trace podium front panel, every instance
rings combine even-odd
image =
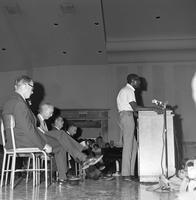
[[[138,125],[137,129],[138,139],[138,172],[139,178],[141,182],[158,182],[160,176],[166,173],[166,164],[165,160],[166,156],[165,152],[164,121],[164,114],[159,115],[153,111],[139,111],[138,116]],[[175,174],[175,164],[174,143],[173,120],[173,115],[170,110],[166,112],[167,138],[167,146],[168,152],[167,156],[168,160],[168,175],[171,176]]]

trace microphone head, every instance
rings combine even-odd
[[[153,99],[152,102],[153,104],[157,104],[159,102],[155,99]]]

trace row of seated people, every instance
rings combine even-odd
[[[67,165],[66,156],[67,152],[79,163],[84,170],[100,161],[102,157],[98,158],[91,158],[82,152],[84,147],[77,142],[71,137],[62,130],[48,130],[45,120],[50,118],[53,114],[54,108],[51,104],[42,104],[40,108],[39,113],[37,116],[38,120],[36,120],[36,117],[27,101],[30,97],[33,92],[34,83],[32,79],[28,76],[22,75],[16,80],[14,85],[15,91],[9,98],[6,102],[3,107],[2,116],[3,118],[9,115],[12,115],[16,123],[14,128],[16,148],[24,148],[28,147],[33,148],[38,148],[44,150],[47,154],[51,153],[54,154],[54,157],[57,168],[59,179],[58,180],[59,184],[67,184],[67,175],[66,177],[67,169]],[[8,146],[11,139],[7,138],[8,143],[7,144]],[[38,125],[35,123],[39,121]]]
[[[76,162],[80,163],[80,164],[84,170],[87,169],[96,164],[102,159],[102,156],[97,157],[90,157],[82,151],[86,149],[81,144],[76,141],[63,130],[58,130],[58,128],[54,126],[51,130],[49,130],[44,120],[48,120],[52,116],[54,111],[54,107],[50,104],[42,104],[39,110],[39,114],[37,115],[38,121],[35,116],[35,115],[32,111],[32,105],[29,105],[27,100],[29,99],[33,93],[34,85],[34,81],[29,77],[25,75],[22,75],[15,80],[14,85],[14,93],[8,98],[3,107],[2,113],[2,117],[9,115],[13,116],[16,123],[15,124],[14,133],[15,131],[15,142],[17,148],[23,148],[27,147],[34,148],[38,148],[43,150],[47,153],[53,153],[55,160],[59,177],[59,183],[62,184],[67,183],[67,163],[66,156],[67,152],[73,157]],[[40,123],[36,124],[37,121]],[[9,140],[9,138],[6,139]]]
[[[103,158],[94,166],[89,167],[86,171],[87,178],[96,179],[103,176],[108,175],[114,174],[120,172],[120,166],[122,154],[122,148],[118,148],[114,146],[114,142],[110,140],[110,143],[104,143],[103,138],[100,136],[95,139],[86,139],[82,138],[82,132],[83,130],[79,127],[75,126],[73,123],[69,124],[59,113],[54,115],[53,116],[49,110],[53,107],[49,104],[42,104],[40,107],[39,112],[37,116],[37,126],[43,133],[49,130],[65,130],[66,135],[67,134],[83,146],[83,152],[90,157],[100,158],[103,154]],[[66,165],[67,171],[67,178],[76,174],[76,162],[74,158],[69,154],[67,154],[67,167]],[[53,162],[53,177],[55,181],[59,177],[56,177],[58,173],[56,173],[57,169],[55,162]],[[26,160],[18,158],[17,163],[21,168],[21,165],[26,165]],[[48,116],[52,116],[48,119]]]
[[[80,147],[81,151],[84,154],[88,156],[86,157],[93,159],[95,162],[87,164],[81,168],[87,171],[89,167],[94,165],[99,162],[101,162],[103,156],[101,155],[100,155],[96,157],[92,154],[88,154],[88,147],[84,146],[77,141],[75,136],[77,135],[77,127],[73,125],[68,125],[64,126],[64,120],[62,116],[61,118],[61,115],[54,114],[53,116],[54,108],[52,105],[48,104],[41,104],[38,115],[37,116],[38,120],[37,121],[37,127],[44,133],[47,131],[59,131],[63,130],[64,127],[68,127],[62,132],[71,140],[68,141],[75,144]],[[75,170],[75,165],[77,164],[78,166],[78,160],[73,155],[70,151],[67,151],[65,161],[66,159],[66,178],[70,178],[73,174],[70,174],[70,168]],[[53,167],[54,171],[54,175],[56,175],[55,168],[57,171],[57,167]],[[48,121],[48,126],[47,124]]]
[[[83,152],[89,156],[99,158],[103,154],[103,158],[94,166],[89,167],[86,171],[87,178],[97,179],[98,178],[107,175],[115,175],[119,174],[120,170],[122,154],[122,148],[115,147],[114,145],[114,141],[111,140],[109,144],[104,142],[102,137],[100,136],[94,139],[91,139],[83,138],[82,135],[83,130],[72,123],[67,122],[66,118],[65,120],[58,112],[58,114],[53,116],[49,122],[48,122],[50,129],[56,129],[58,130],[65,129],[67,134],[69,135],[84,147],[84,148]],[[71,176],[75,174],[75,161],[68,153],[68,163],[69,169],[67,175]]]
[[[119,174],[120,170],[122,154],[122,148],[118,148],[114,146],[114,141],[111,140],[109,144],[104,142],[102,137],[100,136],[94,139],[91,139],[83,138],[82,135],[83,130],[72,123],[69,122],[64,118],[60,115],[60,112],[55,110],[54,114],[47,122],[49,129],[53,129],[59,130],[64,129],[67,134],[69,135],[84,147],[84,148],[83,152],[89,156],[99,158],[103,154],[103,158],[94,166],[89,167],[86,171],[87,178],[91,178],[96,179],[102,176],[114,174]],[[75,170],[75,161],[72,156],[71,157],[68,153],[67,159],[68,163],[68,167],[69,169],[67,173],[68,176],[72,176],[76,174]]]

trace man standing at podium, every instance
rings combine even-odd
[[[133,113],[134,111],[145,110],[152,110],[152,108],[150,108],[138,106],[136,102],[135,91],[136,88],[139,88],[141,82],[139,76],[135,74],[129,74],[127,77],[127,82],[126,86],[121,89],[118,94],[117,99],[117,106],[120,116],[120,123],[121,133],[123,138],[123,142],[122,163],[122,168],[121,173],[125,180],[129,179],[134,178],[134,172],[136,159],[137,151],[137,143],[136,139],[134,135],[135,125]]]

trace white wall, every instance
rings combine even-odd
[[[119,90],[126,82],[126,75],[129,73],[136,73],[145,78],[148,84],[147,91],[143,92],[144,105],[151,105],[151,100],[154,98],[164,101],[168,101],[171,106],[177,105],[176,113],[179,115],[182,120],[183,141],[188,142],[196,142],[196,136],[195,131],[196,127],[195,123],[196,115],[196,109],[191,96],[191,80],[193,75],[196,70],[196,62],[180,62],[182,63],[172,62],[168,63],[143,63],[121,64],[113,64],[102,66],[61,66],[42,68],[35,68],[31,70],[8,72],[0,72],[0,79],[1,90],[0,97],[0,106],[2,106],[3,102],[13,89],[12,88],[13,81],[17,75],[25,73],[29,75],[44,86],[46,93],[45,100],[53,103],[56,107],[63,108],[107,108],[111,109],[109,115],[109,139],[112,139],[118,142],[119,138],[118,115],[116,107],[116,96]],[[181,137],[178,134],[177,137]]]

